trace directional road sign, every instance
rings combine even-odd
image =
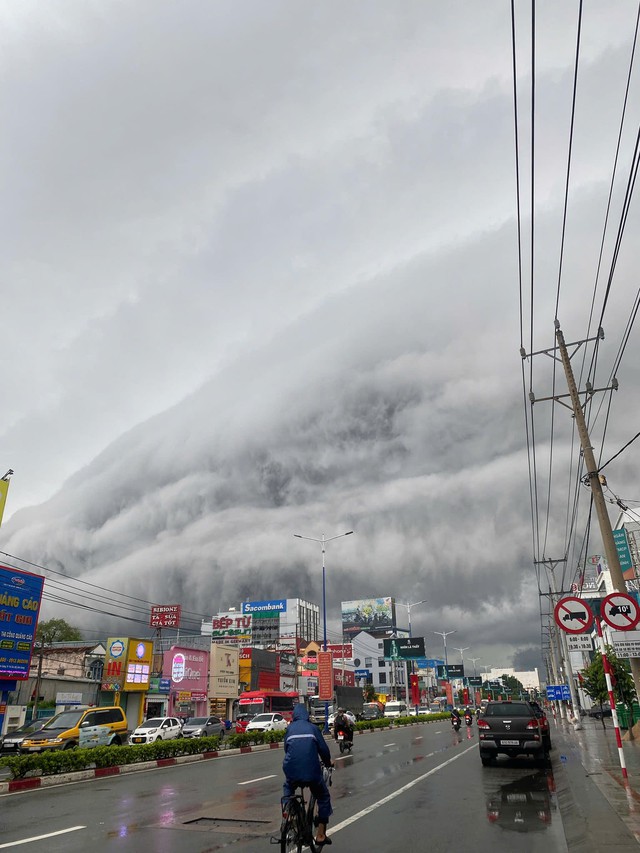
[[[585,600],[574,596],[566,596],[557,603],[554,610],[554,618],[559,627],[568,633],[573,634],[578,634],[588,630],[591,626],[594,618],[591,610]]]
[[[610,627],[621,631],[634,629],[640,621],[640,609],[635,599],[626,593],[614,592],[605,597],[601,606],[601,615],[604,620]]]
[[[551,701],[554,700],[570,700],[570,690],[568,685],[565,684],[561,685],[547,685],[546,689],[547,693],[547,699]]]

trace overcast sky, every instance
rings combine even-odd
[[[226,609],[247,598],[321,597],[320,547],[292,537],[357,533],[327,546],[328,620],[336,638],[340,600],[383,595],[428,603],[412,610],[413,634],[424,634],[431,655],[442,647],[433,631],[458,630],[453,639],[488,666],[538,664],[540,639],[521,377],[510,12],[508,2],[279,2],[0,0],[0,63],[2,70],[2,339],[0,465],[14,470],[1,536],[0,549],[92,584],[160,603],[179,602],[196,617]],[[586,334],[637,9],[631,2],[585,3],[568,212],[558,316],[568,341]],[[537,3],[534,349],[552,346],[568,145],[578,3]],[[637,206],[632,204],[604,322],[600,385],[605,385],[636,293],[639,247]],[[525,347],[529,351],[530,4],[517,3],[525,280]],[[565,549],[572,425],[569,411],[555,410],[552,504],[545,557]],[[624,357],[607,430],[605,455],[611,455],[637,432],[638,347],[634,330]],[[639,81],[634,73],[611,215],[617,224],[640,115]],[[636,450],[630,449],[608,476],[615,493],[638,500]],[[119,623],[48,599],[42,614],[61,616],[91,631]],[[540,491],[545,498],[551,408],[536,405]],[[533,362],[536,396],[551,394],[551,360]],[[611,226],[602,267],[609,266],[616,228]],[[126,612],[96,598],[97,609]]]

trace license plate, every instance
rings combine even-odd
[[[507,794],[507,802],[526,802],[527,798],[526,794]]]
[[[506,746],[517,746],[519,745],[519,741],[517,740],[501,740],[501,745]]]
[[[344,740],[344,736],[343,734],[339,734],[338,737],[338,741],[340,741]]]
[[[132,740],[135,743],[143,743],[144,741],[144,739],[139,737],[132,738]]]

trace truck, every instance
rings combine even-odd
[[[360,719],[362,715],[363,705],[363,692],[361,688],[341,685],[334,686],[334,694],[333,698],[329,703],[329,717],[333,714],[337,713],[338,708],[343,708],[353,713],[356,719]],[[320,699],[318,695],[313,695],[309,701],[309,713],[311,721],[318,724],[323,724],[325,719],[325,699]]]

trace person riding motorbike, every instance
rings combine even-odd
[[[461,725],[461,716],[459,711],[457,708],[453,708],[451,712],[451,723],[454,729],[458,730]]]
[[[285,775],[285,781],[283,787],[283,800],[292,796],[299,785],[307,785],[316,798],[318,806],[318,819],[316,843],[319,847],[332,844],[332,839],[326,835],[326,829],[332,810],[330,794],[323,777],[321,762],[328,768],[334,766],[329,748],[318,727],[310,722],[307,709],[301,704],[297,704],[293,711],[293,719],[287,728],[284,740],[284,749],[285,755],[282,767]]]
[[[473,722],[473,717],[471,709],[468,707],[466,707],[464,712],[464,716],[465,722],[467,726],[471,726]]]
[[[346,742],[353,743],[353,726],[348,716],[347,716],[344,708],[340,708],[334,720],[334,738],[338,740],[338,732],[343,731]]]

